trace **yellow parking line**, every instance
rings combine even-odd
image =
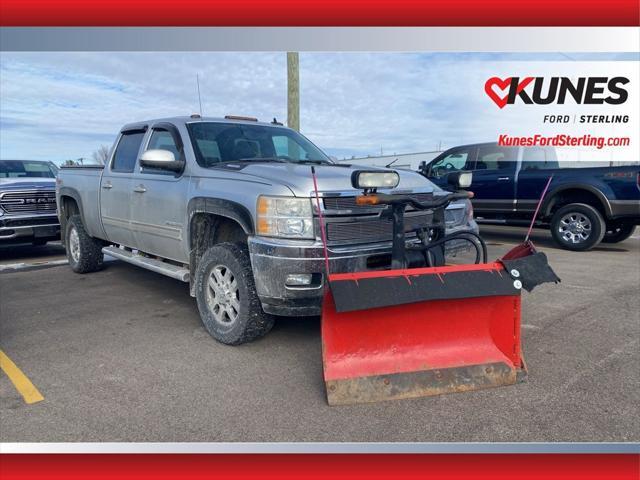
[[[0,369],[3,370],[12,382],[27,404],[32,404],[44,400],[44,398],[38,390],[5,353],[0,350]]]

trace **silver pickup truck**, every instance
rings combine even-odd
[[[380,217],[380,206],[357,205],[350,177],[357,168],[334,162],[301,134],[278,123],[262,123],[247,117],[203,118],[195,116],[135,122],[122,128],[105,167],[68,167],[59,172],[56,191],[64,242],[71,269],[81,274],[101,269],[104,254],[190,283],[191,295],[195,297],[204,326],[214,338],[226,344],[240,344],[266,334],[273,325],[274,316],[319,315],[324,285],[324,259],[311,168],[315,168],[332,273],[389,268],[392,222]],[[401,170],[399,186],[385,193],[415,195],[417,200],[431,198],[443,191],[417,173]],[[451,204],[445,213],[446,232],[477,230],[469,200]],[[417,236],[413,232],[430,224],[432,211],[407,211],[405,221],[408,242]]]

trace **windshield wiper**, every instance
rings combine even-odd
[[[312,164],[328,164],[330,165],[334,163],[324,160],[304,159],[300,159],[302,160],[295,161],[292,163]]]
[[[262,161],[271,162],[286,163],[290,163],[290,161],[282,158],[274,157],[252,157],[248,158],[244,158],[228,161],[231,162],[258,162]]]

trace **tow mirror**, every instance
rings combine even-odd
[[[472,182],[472,172],[466,171],[458,171],[447,174],[447,183],[451,186],[455,188],[456,190],[461,189],[465,189],[471,186]]]
[[[161,169],[176,172],[181,172],[184,167],[184,160],[176,160],[175,155],[171,151],[160,149],[150,149],[143,153],[140,159],[140,165],[143,167]]]

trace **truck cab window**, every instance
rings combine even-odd
[[[431,176],[439,178],[448,174],[449,173],[461,170],[472,170],[474,161],[473,160],[472,151],[467,149],[457,149],[447,154],[440,159],[431,164],[430,171],[431,169]]]
[[[215,122],[191,122],[187,126],[198,164],[204,167],[211,167],[218,163],[245,161],[267,160],[312,161],[331,163],[328,157],[307,139],[296,132],[288,129],[271,126]]]
[[[523,156],[521,169],[524,171],[528,170],[551,169],[559,168],[558,162],[555,154],[555,150],[550,150],[539,147],[523,148]]]
[[[176,159],[179,159],[182,155],[182,151],[178,147],[171,133],[165,130],[154,130],[149,141],[147,149],[160,149],[169,151],[173,153]]]
[[[135,130],[137,131],[123,132],[117,146],[112,163],[111,170],[115,172],[133,173],[141,143],[145,133],[143,130]]]
[[[502,147],[495,145],[490,145],[488,146],[480,146],[478,152],[478,156],[475,168],[477,170],[514,170],[517,157],[517,148]]]
[[[176,160],[178,160],[184,157],[182,146],[178,146],[174,137],[168,130],[160,129],[154,129],[148,143],[147,150],[158,149],[172,152]],[[141,167],[141,173],[175,176],[175,173],[164,169],[151,168],[147,167]]]

